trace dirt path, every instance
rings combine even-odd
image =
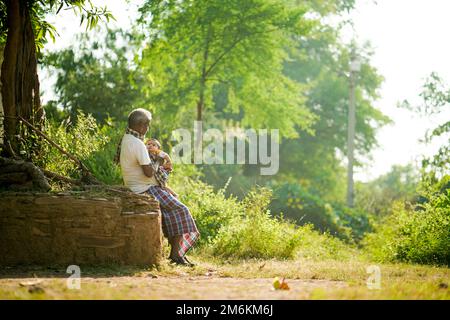
[[[226,300],[233,299],[309,299],[314,291],[318,289],[325,291],[340,288],[347,287],[346,282],[322,280],[286,280],[291,290],[272,290],[272,278],[257,278],[251,279],[214,277],[216,276],[159,277],[155,278],[151,276],[141,277],[127,277],[81,278],[80,289],[67,289],[67,278],[18,278],[0,279],[0,298],[6,299],[23,298],[28,299],[33,298],[56,299],[193,299],[222,299]]]

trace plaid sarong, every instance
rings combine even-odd
[[[150,158],[150,165],[154,170],[154,176],[159,185],[165,187],[168,179],[168,173],[164,170],[160,170],[163,169],[152,157],[148,157]],[[139,139],[143,141],[145,136],[140,134],[140,133],[132,129],[127,127],[125,134],[130,134]],[[114,162],[119,165],[120,165],[120,158],[122,139],[121,139],[117,147],[116,153],[114,158]]]
[[[170,193],[158,186],[150,186],[147,192],[156,198],[160,205],[162,217],[162,228],[166,237],[172,237],[177,235],[181,235],[183,236],[180,242],[179,256],[184,256],[192,248],[199,238],[200,234],[193,218],[188,208]]]

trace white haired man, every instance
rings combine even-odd
[[[185,256],[187,252],[196,242],[200,235],[193,218],[188,208],[175,197],[163,188],[161,186],[161,178],[158,174],[157,165],[159,164],[153,162],[143,141],[149,127],[152,118],[151,113],[147,110],[139,108],[132,111],[128,117],[128,126],[124,135],[118,148],[115,161],[120,164],[124,183],[132,191],[136,193],[148,193],[154,196],[159,202],[162,216],[162,228],[165,235],[168,239],[171,246],[171,252],[169,258],[172,262],[182,265],[193,265]]]

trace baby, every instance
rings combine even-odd
[[[168,174],[173,171],[172,161],[169,155],[165,152],[161,150],[161,143],[156,139],[152,138],[152,139],[147,140],[146,145],[150,156],[154,162],[158,164],[158,169],[156,170],[162,171],[168,178]],[[173,196],[178,197],[178,194],[172,190],[168,185],[167,187],[167,181],[162,183],[161,187],[173,195]]]

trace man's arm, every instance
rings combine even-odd
[[[142,168],[145,175],[150,178],[151,177],[153,177],[154,173],[155,173],[153,167],[150,165],[141,165]]]
[[[136,158],[137,161],[142,168],[143,172],[145,176],[150,178],[154,176],[154,169],[151,164],[152,163],[150,159],[148,151],[145,145],[141,140],[135,139],[133,143],[134,143],[133,153],[134,152],[135,152]]]

